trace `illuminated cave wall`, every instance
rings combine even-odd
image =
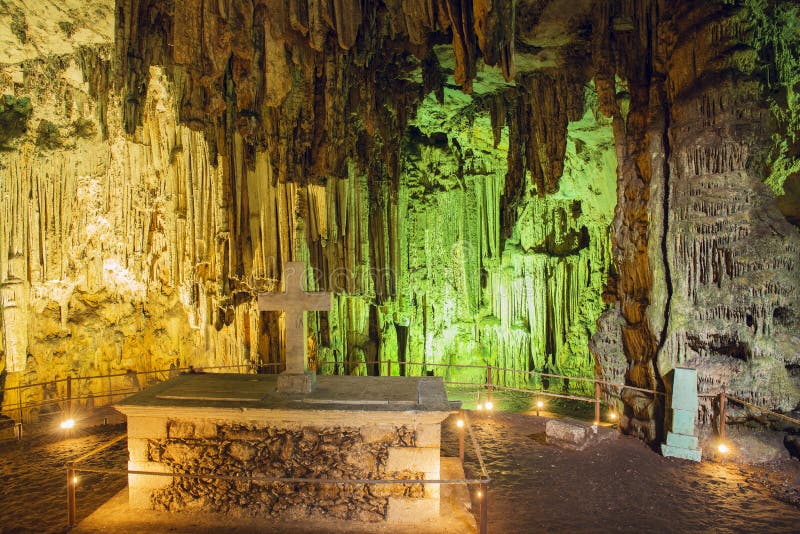
[[[254,293],[277,287],[284,262],[301,259],[314,268],[311,286],[336,292],[332,312],[309,317],[312,361],[322,372],[377,373],[366,361],[404,358],[416,374],[428,364],[458,362],[589,375],[647,388],[662,389],[661,376],[674,364],[697,365],[703,392],[731,391],[765,406],[790,410],[798,401],[798,231],[798,124],[796,80],[798,10],[782,2],[650,0],[631,2],[608,0],[370,2],[89,0],[63,10],[11,0],[0,5],[0,342],[0,386],[133,369],[281,362],[278,314],[257,312]],[[628,393],[621,422],[623,429],[653,442],[658,437],[662,406],[646,396]],[[80,393],[100,396],[108,384],[89,380]],[[26,392],[26,401],[62,394],[44,387]],[[521,374],[500,375],[498,379],[514,385]],[[4,414],[16,399],[3,395]],[[124,376],[113,387],[130,386]]]
[[[598,113],[596,93],[588,86],[583,117],[569,124],[563,173],[557,192],[540,196],[535,185],[527,186],[516,209],[516,221],[507,239],[502,234],[500,208],[507,171],[508,130],[502,129],[496,144],[488,108],[493,99],[446,89],[442,106],[429,94],[414,118],[404,148],[399,190],[401,271],[398,281],[398,316],[409,328],[408,360],[413,362],[493,365],[510,371],[497,371],[494,378],[511,386],[529,383],[524,371],[537,370],[576,376],[593,376],[595,363],[588,351],[588,340],[594,332],[596,320],[606,306],[601,297],[611,263],[610,225],[616,200],[616,158],[610,122]],[[459,379],[466,375],[481,379],[482,371],[451,369],[450,376]]]

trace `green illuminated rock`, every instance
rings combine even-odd
[[[611,259],[609,229],[616,200],[616,161],[610,122],[596,119],[596,95],[592,89],[586,90],[586,110],[580,121],[569,123],[563,175],[557,192],[541,196],[533,185],[526,186],[510,238],[501,240],[500,205],[507,168],[508,130],[503,127],[497,146],[486,104],[465,94],[445,89],[443,106],[431,95],[425,100],[412,124],[405,148],[399,188],[402,262],[395,308],[409,325],[408,360],[422,364],[456,363],[497,366],[494,380],[509,385],[528,383],[526,371],[546,371],[578,376],[594,376],[594,362],[588,351],[588,341],[605,306],[601,298]],[[482,379],[469,371],[458,371],[460,379]]]

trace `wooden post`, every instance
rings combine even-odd
[[[464,437],[465,433],[464,428],[465,423],[463,417],[463,412],[459,412],[459,420],[463,423],[458,427],[459,447],[459,458],[463,469],[464,463],[465,454],[464,443]]]
[[[68,376],[67,379],[66,389],[67,401],[67,419],[72,419],[72,387],[71,376]]]
[[[721,440],[725,440],[726,434],[726,430],[725,426],[726,420],[726,394],[724,390],[720,393],[719,400],[719,424],[718,433]]]
[[[488,485],[485,481],[480,484],[481,497],[480,518],[480,534],[487,534],[488,530]]]
[[[21,426],[23,423],[22,397],[23,388],[18,384],[17,395],[18,412],[20,429],[20,437],[21,435]]]
[[[75,485],[76,487],[74,465],[69,462],[67,469],[67,505],[68,527],[71,528],[75,526],[76,522],[76,502]]]
[[[595,423],[598,424],[600,423],[600,395],[601,389],[599,383],[595,382]]]
[[[489,363],[489,365],[487,365],[487,400],[492,403],[492,367]]]

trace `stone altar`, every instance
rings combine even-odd
[[[451,413],[441,378],[320,376],[312,393],[278,393],[278,375],[185,374],[147,389],[117,404],[116,408],[128,417],[129,470],[291,478],[393,479],[430,480],[440,479],[441,422]],[[416,522],[439,514],[439,485],[422,483],[347,486],[282,483],[256,483],[185,479],[132,473],[129,477],[130,507],[176,511],[197,510],[245,515],[269,515],[286,519],[320,516],[367,521]]]

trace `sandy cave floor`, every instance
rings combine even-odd
[[[545,418],[517,413],[495,413],[489,416],[472,413],[472,424],[492,480],[489,493],[489,532],[772,532],[800,532],[800,461],[790,460],[759,466],[706,462],[699,464],[660,457],[634,438],[620,437],[585,451],[567,451],[543,443]],[[110,426],[68,439],[45,435],[21,443],[13,442],[0,443],[0,534],[66,532],[65,462],[123,433],[124,427]],[[78,517],[83,519],[126,485],[123,476],[83,474],[78,491]],[[100,454],[91,465],[117,468],[125,465],[126,453],[124,441]],[[458,448],[450,420],[446,422],[443,441],[444,455],[455,455]],[[468,469],[475,472],[474,456],[468,448]]]
[[[523,414],[496,413],[489,417],[473,417],[472,423],[483,449],[487,469],[492,479],[489,504],[490,532],[800,532],[800,461],[788,460],[758,467],[712,462],[696,463],[659,456],[633,437],[622,436],[584,451],[563,450],[543,443],[545,419]]]

